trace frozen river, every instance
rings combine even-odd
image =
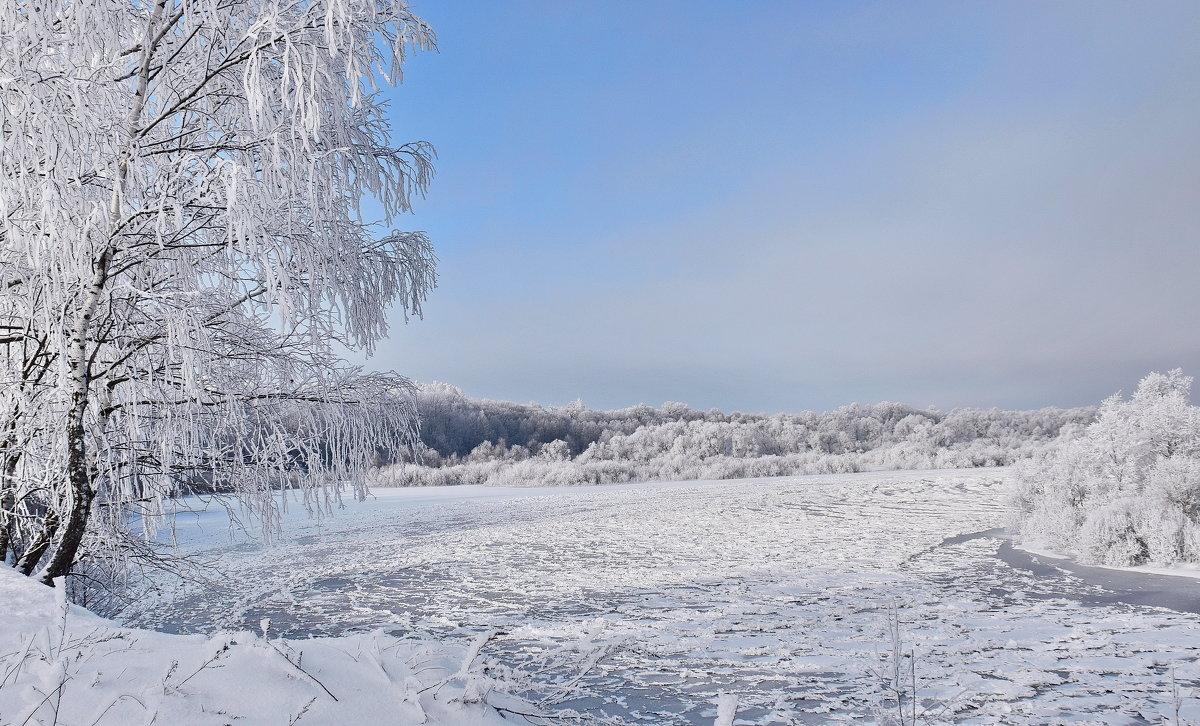
[[[215,560],[221,571],[207,585],[170,586],[125,621],[179,633],[253,627],[270,617],[272,632],[297,638],[379,628],[398,635],[429,632],[463,639],[494,630],[483,657],[562,687],[540,693],[545,705],[651,724],[712,724],[719,692],[738,695],[738,723],[820,723],[861,720],[879,706],[889,671],[888,610],[895,604],[904,652],[913,649],[920,711],[933,722],[1152,724],[1175,709],[1170,670],[1180,684],[1184,719],[1200,716],[1189,690],[1199,679],[1200,634],[1195,581],[1118,573],[1105,583],[1103,571],[1063,569],[1010,548],[1000,536],[1009,474],[1003,470],[905,472],[559,489],[454,488],[382,491],[318,524],[293,514],[283,540],[269,545],[229,536],[226,520],[219,512],[181,519],[178,532],[184,551]]]

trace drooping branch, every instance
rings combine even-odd
[[[369,194],[383,206],[382,224],[407,211],[431,181],[433,149],[423,142],[393,145],[374,88],[396,79],[407,49],[431,46],[433,37],[427,26],[397,0],[154,0],[147,4],[51,2],[42,11],[28,4],[0,4],[0,107],[5,108],[5,154],[0,159],[0,406],[4,475],[0,489],[0,544],[48,579],[67,572],[79,557],[115,556],[132,511],[151,530],[164,499],[203,471],[224,490],[238,492],[267,527],[278,524],[270,493],[282,486],[300,485],[313,502],[333,500],[381,448],[395,448],[416,435],[410,383],[398,376],[370,376],[340,363],[336,345],[369,350],[387,331],[389,306],[415,316],[436,282],[433,253],[423,234],[395,232],[378,240],[376,221],[364,220],[359,204]]]

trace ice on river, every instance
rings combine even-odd
[[[737,724],[820,723],[869,719],[885,698],[893,643],[888,634],[888,610],[895,603],[904,653],[913,650],[920,711],[933,722],[1157,724],[1180,704],[1184,720],[1200,717],[1190,691],[1200,679],[1200,624],[1194,614],[1129,602],[1060,568],[1029,567],[997,557],[1010,474],[1003,469],[860,474],[570,488],[455,488],[383,490],[319,523],[293,512],[283,540],[268,544],[230,535],[220,512],[180,518],[178,533],[184,552],[217,558],[221,574],[212,584],[165,585],[160,595],[124,615],[127,623],[182,633],[249,628],[270,617],[272,630],[291,637],[338,635],[384,627],[391,633],[468,639],[485,630],[500,632],[485,648],[489,657],[565,686],[540,698],[596,716],[608,714],[632,723],[709,724],[737,697]],[[1172,696],[1172,670],[1182,695]]]

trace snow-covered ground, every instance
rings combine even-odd
[[[376,633],[288,643],[268,630],[221,632],[210,637],[173,635],[121,627],[57,598],[64,589],[52,590],[6,567],[0,567],[0,725],[113,726],[168,724],[175,726],[227,726],[231,724],[428,724],[432,726],[496,726],[514,723],[514,717],[485,702],[520,711],[526,704],[503,693],[487,694],[492,681],[482,670],[476,647],[485,643],[486,634],[469,643],[424,642],[412,639],[399,640]]]
[[[476,661],[499,678],[511,666],[542,687],[520,686],[541,712],[573,707],[595,719],[604,713],[638,724],[710,724],[730,713],[735,696],[738,724],[821,723],[870,719],[891,675],[888,612],[894,603],[903,652],[913,651],[920,710],[933,722],[1157,724],[1180,704],[1184,721],[1200,718],[1191,690],[1200,680],[1200,625],[1195,614],[1153,607],[1156,597],[1130,598],[1013,549],[998,539],[1009,475],[1003,470],[903,472],[577,488],[481,488],[384,490],[317,524],[294,511],[283,540],[272,545],[231,537],[221,512],[181,518],[177,532],[184,552],[217,561],[220,573],[207,584],[170,585],[123,616],[128,624],[184,633],[255,628],[269,617],[272,632],[291,638],[364,634],[379,628],[404,639],[448,641],[463,649],[480,634],[494,632]],[[1168,577],[1175,601],[1200,601],[1200,582]],[[1172,695],[1172,670],[1181,696]]]

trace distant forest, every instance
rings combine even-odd
[[[370,477],[374,486],[409,486],[455,484],[536,485],[613,483],[626,481],[714,479],[898,469],[1001,466],[1036,455],[1063,433],[1079,432],[1096,418],[1096,407],[1024,411],[958,409],[947,412],[888,402],[871,405],[851,404],[830,412],[769,415],[696,410],[683,403],[667,403],[657,408],[645,405],[607,411],[587,409],[580,400],[563,408],[471,398],[454,386],[435,383],[422,385],[416,394],[421,420],[421,438],[406,466],[383,466]]]

